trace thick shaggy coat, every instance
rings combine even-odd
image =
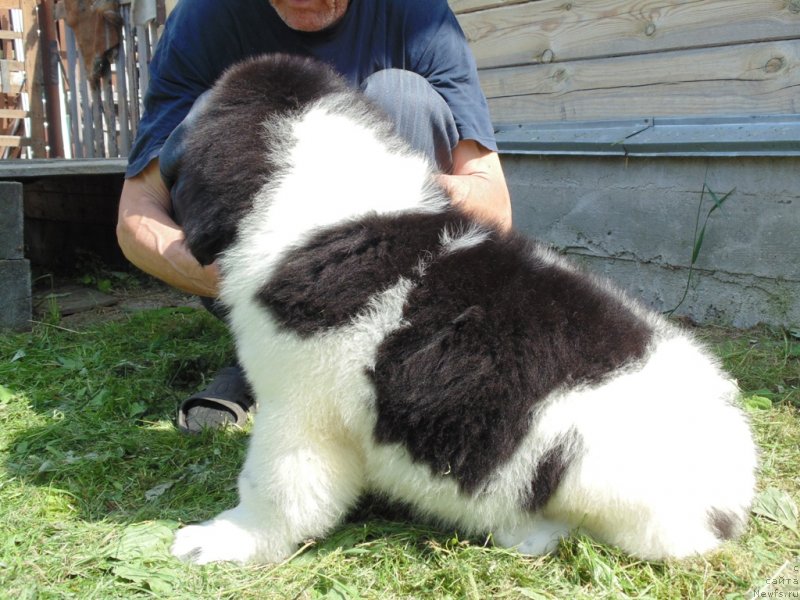
[[[179,530],[172,552],[197,563],[225,560],[275,562],[290,556],[304,539],[323,536],[339,523],[363,492],[372,491],[410,505],[420,516],[473,533],[493,533],[494,542],[534,554],[553,550],[561,537],[578,529],[648,560],[708,551],[743,530],[753,494],[756,453],[747,421],[736,405],[738,388],[696,341],[609,285],[578,270],[544,246],[517,233],[501,233],[453,209],[427,161],[411,152],[375,108],[323,65],[297,57],[270,56],[240,64],[224,74],[190,134],[181,174],[193,207],[183,219],[189,246],[201,262],[221,261],[222,301],[227,305],[240,359],[260,405],[239,484],[240,504],[208,522]]]

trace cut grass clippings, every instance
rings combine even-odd
[[[381,598],[499,598],[560,599],[564,598],[747,599],[778,590],[800,597],[791,579],[800,577],[800,539],[797,512],[800,466],[800,338],[790,331],[761,328],[743,332],[714,328],[700,330],[739,380],[762,452],[759,495],[746,535],[711,555],[683,561],[642,562],[583,537],[565,541],[554,556],[532,558],[494,546],[486,539],[461,540],[455,532],[433,528],[404,518],[401,510],[367,499],[343,527],[324,540],[310,541],[289,561],[274,567],[242,567],[228,564],[195,567],[182,564],[168,554],[173,531],[182,523],[206,519],[236,503],[235,485],[246,442],[246,433],[231,429],[187,438],[172,426],[175,406],[231,358],[231,344],[222,326],[201,310],[161,309],[140,312],[118,322],[91,325],[72,331],[41,323],[31,334],[0,335],[0,598]]]

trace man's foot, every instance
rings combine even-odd
[[[242,426],[246,423],[248,413],[253,409],[254,401],[240,366],[232,366],[221,369],[206,389],[194,394],[182,402],[178,409],[177,426],[183,433],[198,433],[205,429],[217,429],[227,424]]]

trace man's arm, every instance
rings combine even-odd
[[[496,223],[503,231],[511,228],[512,218],[510,198],[498,154],[490,150],[473,140],[461,140],[453,150],[453,170],[451,175],[440,175],[441,181],[452,197],[453,203],[480,220]]]
[[[201,296],[216,297],[218,293],[218,270],[215,263],[206,267],[201,266],[187,248],[183,231],[170,216],[170,200],[169,193],[161,178],[158,160],[154,159],[141,173],[125,181],[120,200],[117,228],[118,242],[127,259],[142,270],[181,290]]]

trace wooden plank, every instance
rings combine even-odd
[[[0,66],[0,93],[11,95],[18,95],[22,90],[25,80],[24,73],[20,72],[10,72]]]
[[[120,43],[118,50],[115,65],[116,80],[117,88],[117,100],[119,115],[119,125],[120,143],[119,156],[128,156],[131,145],[130,135],[131,129],[128,106],[130,101],[128,94],[127,77],[125,66],[125,59],[126,55],[125,48],[125,43]]]
[[[19,119],[26,118],[28,113],[25,110],[15,109],[0,108],[0,118],[9,119]]]
[[[139,74],[138,89],[143,91],[148,89],[149,81],[149,56],[147,40],[147,27],[143,26],[134,26],[137,45],[138,72]]]
[[[12,87],[11,78],[11,74],[4,61],[0,61],[0,92],[8,95],[11,91]]]
[[[2,68],[10,72],[25,72],[25,65],[22,61],[12,60],[0,59],[0,64],[2,64]]]
[[[30,143],[30,140],[24,137],[20,136],[4,135],[0,135],[0,146],[5,147],[17,147],[27,145]]]
[[[13,9],[20,9],[21,5],[20,0],[0,0],[0,10]]]
[[[800,38],[800,2],[793,0],[703,0],[679,0],[668,2],[661,0],[542,0],[538,2],[514,5],[462,15],[459,20],[472,47],[479,68],[568,61],[764,41]]]
[[[107,142],[106,146],[108,149],[106,156],[113,157],[118,157],[119,153],[117,139],[117,127],[116,118],[114,110],[114,103],[111,72],[102,78],[102,87],[101,106],[107,132]]]
[[[12,31],[4,30],[0,30],[0,40],[8,40],[23,39],[23,33],[21,32]]]
[[[134,32],[131,22],[131,12],[129,6],[123,6],[121,10],[123,18],[123,31],[126,44],[125,65],[125,76],[128,87],[128,97],[130,101],[129,107],[130,121],[130,132],[131,138],[135,138],[138,128],[140,111],[139,94],[139,84],[137,76],[138,71],[135,59],[136,51],[134,40]]]
[[[122,158],[79,159],[66,160],[60,159],[38,159],[0,162],[0,180],[33,178],[35,179],[47,177],[73,175],[87,176],[108,174],[121,176],[125,172],[127,161]]]
[[[79,89],[76,76],[77,62],[80,60],[76,46],[75,36],[72,29],[68,27],[64,27],[65,31],[67,60],[66,65],[67,77],[69,89],[69,94],[68,109],[70,117],[70,131],[72,144],[73,158],[83,158],[85,154],[81,136],[82,126],[81,128],[82,116],[79,110],[79,100],[78,102]]]
[[[449,4],[454,13],[458,14],[502,6],[507,6],[515,4],[531,4],[530,0],[449,0]]]
[[[104,135],[103,118],[103,111],[100,87],[90,87],[91,99],[91,112],[93,125],[95,156],[102,157],[106,156]]]
[[[570,121],[668,116],[800,114],[800,40],[796,40],[608,59],[485,70],[481,72],[481,81],[494,121],[500,124],[548,121]]]
[[[7,59],[8,58],[14,56],[14,48],[15,44],[10,40],[2,40],[0,43],[0,51],[2,51],[2,57]],[[9,11],[4,12],[0,11],[0,30],[9,31],[13,29],[9,17]]]
[[[79,93],[81,108],[83,131],[83,157],[88,158],[93,158],[96,156],[94,148],[93,114],[89,94],[89,87],[87,81],[85,65],[83,60],[78,57],[77,61],[78,69]]]

